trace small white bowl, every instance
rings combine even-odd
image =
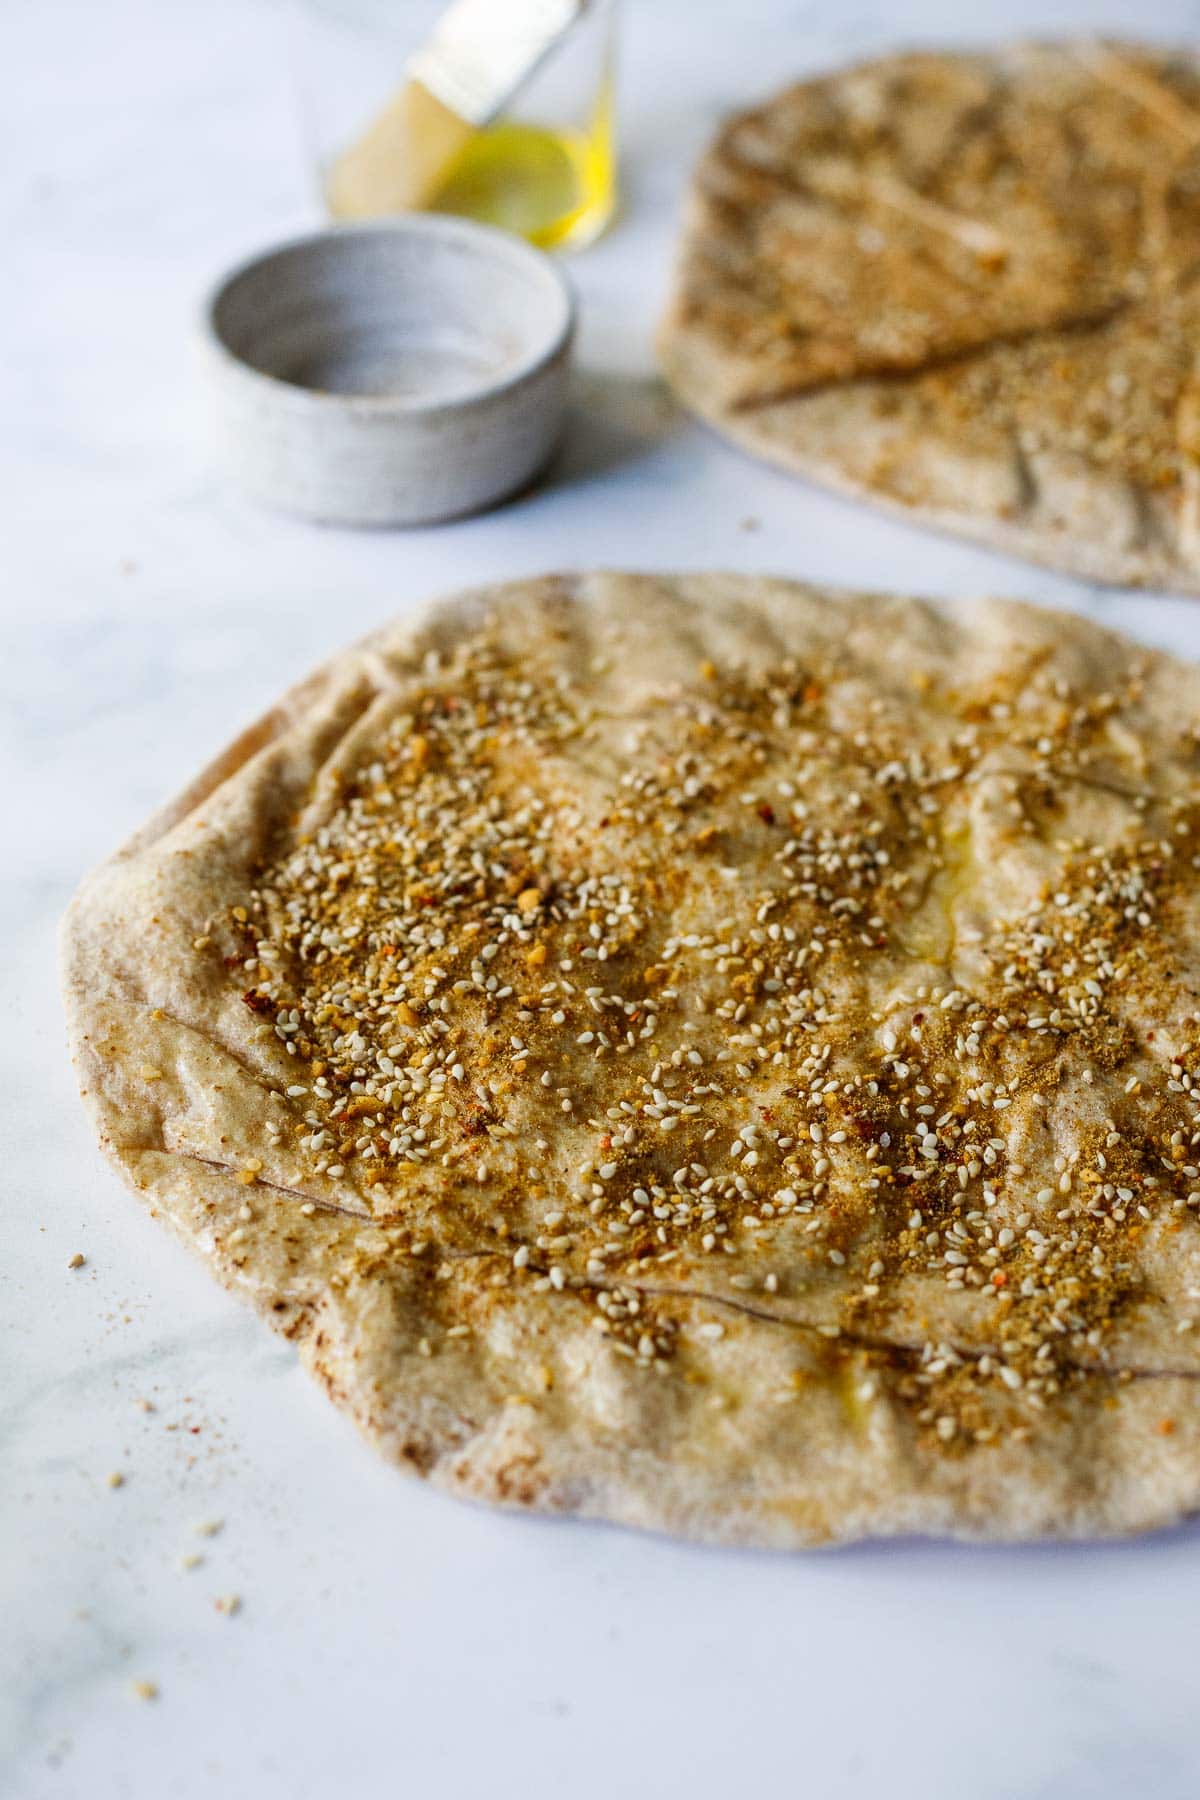
[[[214,399],[219,452],[229,471],[256,499],[318,521],[354,525],[418,525],[477,511],[522,488],[543,468],[561,433],[574,320],[572,296],[562,273],[546,256],[513,236],[457,218],[420,214],[381,224],[337,227],[284,244],[240,266],[220,283],[204,307],[203,331]]]

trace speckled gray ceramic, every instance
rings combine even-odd
[[[454,218],[421,214],[377,225],[340,227],[285,244],[238,268],[218,286],[204,310],[203,326],[220,456],[233,477],[262,502],[324,522],[361,525],[415,525],[473,512],[519,490],[543,467],[561,432],[574,308],[565,278],[546,256],[507,234]]]

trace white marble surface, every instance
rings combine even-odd
[[[930,1544],[875,1546],[808,1560],[706,1552],[608,1530],[496,1517],[434,1496],[375,1460],[275,1341],[144,1215],[97,1159],[66,1067],[53,966],[54,924],[78,876],[317,657],[419,597],[469,581],[566,564],[728,565],[969,596],[991,589],[1080,608],[1155,642],[1200,654],[1196,603],[1108,594],[878,519],[752,465],[673,413],[654,388],[649,347],[683,169],[720,110],[799,70],[904,38],[1095,24],[1197,35],[1198,7],[1175,0],[1089,6],[1041,0],[961,6],[629,0],[624,84],[626,211],[611,235],[572,265],[583,307],[582,364],[571,440],[548,486],[486,519],[412,535],[325,532],[254,512],[209,472],[198,427],[188,336],[197,294],[228,260],[313,217],[283,57],[286,14],[251,0],[29,0],[4,10],[0,462],[3,526],[0,789],[7,865],[0,894],[4,1169],[0,1254],[0,1792],[25,1800],[360,1794],[695,1797],[762,1788],[827,1800],[885,1792],[899,1800],[1116,1800],[1132,1793],[1191,1800],[1200,1788],[1193,1623],[1200,1603],[1200,1532],[1121,1546],[978,1552]],[[158,1682],[155,1705],[130,1697],[136,1678]],[[232,1592],[244,1605],[230,1620],[212,1602]]]

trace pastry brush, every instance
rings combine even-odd
[[[362,218],[421,208],[434,198],[450,167],[474,134],[502,111],[584,10],[587,0],[457,0],[441,18],[430,40],[407,62],[405,83],[363,134],[334,163],[327,182],[327,201],[335,217]]]

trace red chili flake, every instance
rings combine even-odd
[[[463,1135],[469,1137],[475,1137],[480,1135],[486,1130],[488,1119],[485,1109],[479,1105],[473,1105],[467,1111],[464,1118],[462,1127]]]
[[[925,1013],[922,1011],[914,1012],[913,1019],[914,1024],[920,1024],[924,1022],[926,1017]]]
[[[259,1014],[269,1011],[272,1005],[270,998],[257,990],[249,990],[242,995],[243,1003],[254,1013]]]
[[[223,966],[228,969],[233,969],[239,967],[245,959],[240,953],[233,953],[222,958]]]
[[[766,825],[774,825],[776,821],[776,815],[773,807],[767,802],[760,802],[756,809],[758,815]]]

